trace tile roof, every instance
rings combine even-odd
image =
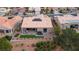
[[[77,16],[67,15],[63,15],[65,16],[58,16],[58,20],[61,24],[68,23],[79,23],[79,15]]]
[[[11,29],[15,26],[14,25],[19,21],[23,19],[19,16],[15,16],[15,17],[11,19],[7,19],[6,17],[1,17],[0,15],[0,25],[6,28]]]
[[[20,27],[25,28],[52,28],[53,26],[52,25],[51,18],[45,15],[38,15],[40,16],[27,17],[26,19],[26,16],[23,20],[22,26]],[[38,18],[42,20],[40,21],[32,21],[35,19]]]

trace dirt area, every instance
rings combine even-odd
[[[12,47],[13,45],[12,51],[24,51],[22,50],[27,51],[34,51],[35,46],[34,48],[33,44],[34,44],[41,41],[49,41],[51,39],[47,39],[43,38],[45,39],[41,38],[39,39],[25,39],[13,40],[11,41]]]
[[[64,51],[63,47],[62,49],[61,46],[55,46],[57,47],[53,50],[56,51]]]
[[[4,33],[0,33],[0,37],[4,37],[6,35]]]

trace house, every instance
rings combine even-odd
[[[41,9],[40,7],[36,7],[34,8],[35,10],[35,15],[40,15]]]
[[[41,9],[40,7],[29,7],[29,13],[27,14],[34,15],[40,15]]]
[[[35,9],[33,7],[29,7],[29,11],[33,11]]]
[[[11,14],[13,15],[17,15],[18,13],[18,8],[17,7],[13,7],[12,9],[11,7]]]
[[[13,15],[17,15],[22,16],[24,13],[26,9],[23,7],[14,7],[11,11],[11,12]]]
[[[6,8],[0,8],[0,16],[4,16],[6,14],[7,10]]]
[[[23,20],[23,22],[21,28],[22,34],[28,34],[41,35],[47,35],[52,32],[53,28],[51,20],[51,18],[46,15],[39,15],[37,16],[29,17],[25,17]]]
[[[62,30],[63,29],[70,28],[79,29],[79,15],[66,15],[62,16],[58,16],[56,19],[57,24],[58,23]]]
[[[23,16],[25,12],[26,9],[24,7],[20,7],[19,9],[18,7],[18,14],[19,16]]]
[[[12,35],[13,34],[15,30],[21,22],[22,21],[22,17],[18,16],[14,16],[13,18],[9,18],[9,19],[6,17],[4,17],[0,16],[0,33],[2,33],[6,35]]]

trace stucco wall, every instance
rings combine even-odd
[[[47,28],[47,32],[46,33],[44,32],[43,31],[44,28],[37,28],[37,32],[40,31],[44,34],[54,31],[53,30],[52,28]],[[28,31],[24,28],[21,29],[22,34],[27,34]]]

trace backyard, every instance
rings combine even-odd
[[[12,51],[34,51],[35,49],[35,44],[38,42],[45,41],[49,41],[51,39],[46,39],[42,38],[38,39],[40,38],[34,39],[36,38],[27,38],[23,40],[23,38],[22,38],[18,40],[15,40],[17,39],[11,40],[12,47],[13,45]]]

